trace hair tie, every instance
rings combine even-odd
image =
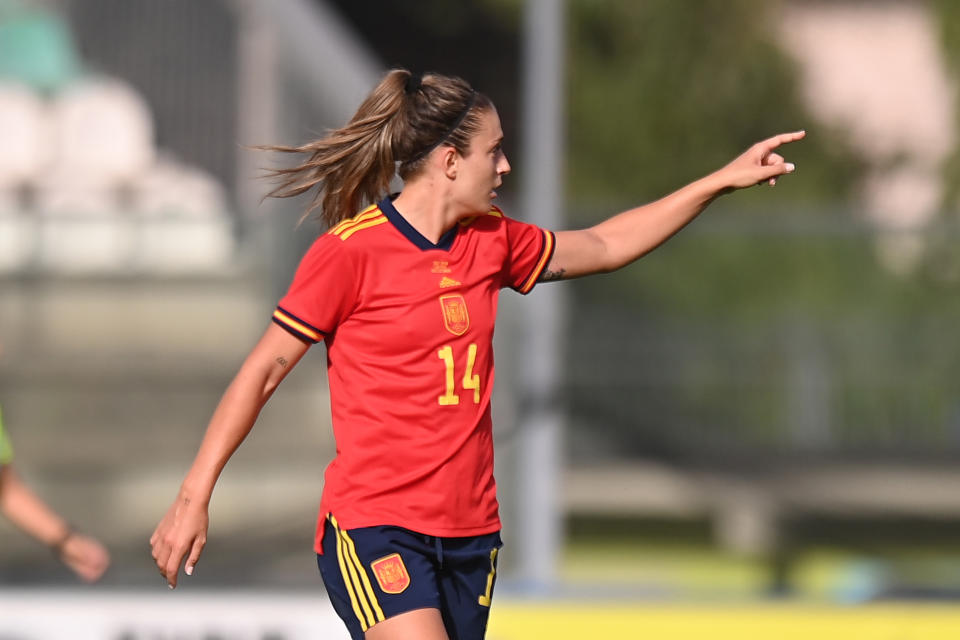
[[[405,92],[407,95],[411,95],[417,92],[421,88],[422,84],[423,74],[418,72],[419,73],[411,73],[406,81],[405,88]]]

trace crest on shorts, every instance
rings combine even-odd
[[[401,557],[398,553],[394,553],[371,563],[371,567],[382,591],[389,594],[397,594],[403,592],[409,585],[411,581],[408,573]]]
[[[466,303],[462,295],[458,294],[452,294],[448,295],[440,296],[439,300],[442,308],[444,323],[447,330],[453,334],[459,336],[464,334],[469,327],[469,318]]]

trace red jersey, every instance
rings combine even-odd
[[[313,342],[325,341],[336,456],[326,470],[315,548],[320,553],[325,514],[333,512],[343,529],[377,525],[395,525],[434,536],[475,536],[498,531],[500,524],[493,471],[493,449],[490,405],[494,374],[492,343],[499,291],[506,286],[525,294],[531,290],[553,255],[553,233],[506,217],[497,209],[458,224],[435,244],[420,235],[386,199],[335,226],[317,240],[301,261],[289,290],[276,309],[272,320],[298,337]]]

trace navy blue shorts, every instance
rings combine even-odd
[[[365,631],[378,622],[405,612],[425,608],[439,609],[450,640],[480,640],[484,638],[496,575],[497,556],[502,543],[499,533],[468,537],[439,537],[424,535],[397,526],[375,526],[343,530],[337,526],[335,518],[328,516],[322,541],[323,553],[317,555],[319,569],[334,609],[344,622],[354,640],[363,640]]]

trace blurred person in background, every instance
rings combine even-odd
[[[0,512],[15,525],[33,538],[49,547],[55,556],[85,582],[94,582],[99,580],[109,566],[110,556],[104,546],[97,540],[74,530],[67,521],[55,512],[36,495],[22,480],[13,466],[13,449],[3,427],[2,415],[0,415]]]
[[[484,638],[495,579],[501,527],[494,480],[490,402],[494,374],[492,341],[499,289],[509,287],[525,295],[538,283],[620,269],[660,245],[723,193],[775,180],[795,168],[773,150],[803,137],[803,132],[784,134],[760,142],[719,170],[651,204],[625,211],[587,230],[554,232],[506,217],[492,202],[510,166],[502,150],[503,132],[492,101],[459,78],[396,69],[386,75],[346,126],[302,147],[267,147],[275,150],[309,155],[302,164],[273,171],[281,184],[268,195],[285,198],[313,191],[313,205],[329,228],[306,253],[269,326],[222,397],[177,496],[150,539],[154,561],[172,589],[182,564],[191,576],[207,540],[209,502],[218,477],[278,385],[314,343],[326,343],[336,457],[326,470],[315,541],[319,568],[331,602],[355,639],[414,638],[432,640]],[[395,173],[405,182],[399,194],[387,196]]]

